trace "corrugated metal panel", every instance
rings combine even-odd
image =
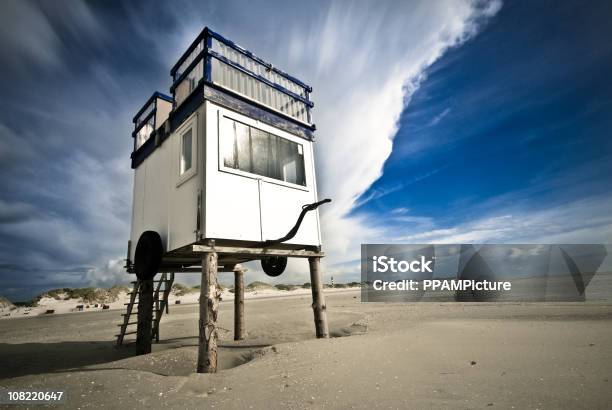
[[[212,81],[267,106],[294,118],[306,123],[308,122],[307,107],[305,103],[296,99],[253,77],[219,60],[212,58]],[[260,67],[264,66],[249,59],[244,61],[247,57],[221,44],[225,49],[226,54],[230,54],[230,56],[224,55],[228,60],[232,56],[232,60],[246,68],[250,62]],[[280,82],[281,77],[272,72]],[[181,100],[177,94],[177,103]],[[242,64],[237,60],[244,60]],[[274,79],[266,77],[271,81]]]
[[[244,49],[214,33],[204,30],[198,38],[189,48],[172,71],[175,81],[172,87],[176,106],[181,105],[196,87],[205,74],[211,76],[210,80],[216,84],[306,124],[311,124],[310,108],[312,104],[309,98],[310,87],[296,79],[276,69],[270,64],[265,62]],[[208,48],[210,58],[198,60]]]
[[[136,119],[135,124],[135,128],[138,128],[147,117],[155,108],[155,100],[153,100],[142,112]]]
[[[204,42],[200,41],[197,45],[192,51],[189,55],[181,64],[178,68],[175,74],[175,79],[177,79],[184,73],[187,68],[194,60],[204,48]]]
[[[178,85],[175,90],[175,99],[178,107],[189,95],[195,88],[203,76],[204,61],[200,60],[196,65]]]
[[[154,129],[154,119],[152,116],[147,123],[140,128],[136,134],[136,145],[135,149],[140,148],[149,138]]]

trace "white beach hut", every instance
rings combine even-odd
[[[204,282],[207,270],[235,270],[237,264],[253,260],[261,260],[263,270],[272,277],[283,273],[288,257],[310,258],[312,283],[320,282],[321,238],[317,206],[330,200],[319,201],[317,195],[313,146],[315,128],[311,115],[313,104],[310,99],[311,87],[206,27],[172,68],[172,97],[155,92],[134,118],[134,149],[131,156],[134,173],[133,209],[127,268],[141,280],[150,280],[159,272],[202,271]],[[214,267],[207,266],[207,256],[214,255]],[[317,291],[313,285],[313,298]]]
[[[133,212],[129,254],[130,268],[139,272],[137,246],[144,234],[159,237],[163,254],[157,271],[179,271],[199,262],[200,257],[191,261],[173,257],[173,252],[184,254],[188,246],[214,240],[217,246],[227,245],[249,247],[284,237],[295,225],[304,205],[317,203],[317,197],[313,147],[314,126],[311,119],[310,87],[212,31],[205,29],[192,44],[171,70],[174,81],[171,89],[173,98],[156,92],[134,118],[132,165],[134,176]],[[319,249],[321,245],[318,211],[314,210],[305,215],[294,236],[276,244],[281,249]],[[238,258],[234,262],[243,262],[246,258]]]

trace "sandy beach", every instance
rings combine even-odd
[[[9,305],[0,306],[0,319],[11,319],[47,315],[47,311],[53,311],[52,315],[72,313],[77,314],[106,310],[102,308],[105,304],[108,310],[125,310],[125,305],[130,299],[128,287],[121,287],[126,289],[119,292],[116,298],[111,301],[104,301],[86,302],[78,298],[63,300],[64,293],[60,298],[45,296],[36,301],[36,306],[14,306],[7,301]],[[310,295],[310,288],[295,287],[291,290],[280,290],[268,284],[262,286],[256,286],[251,289],[247,288],[244,296],[246,300],[262,298],[294,296]],[[188,291],[183,294],[174,291],[170,293],[168,300],[170,305],[183,304],[197,304],[200,296],[199,288],[184,288]],[[234,295],[228,288],[224,288],[221,297],[223,301],[234,301]],[[325,290],[329,293],[346,291],[348,288],[332,288]],[[355,286],[354,290],[361,289]]]
[[[170,313],[162,319],[160,344],[154,344],[152,355],[133,357],[133,346],[115,348],[113,336],[118,330],[119,311],[85,312],[78,314],[40,316],[0,322],[0,388],[64,390],[68,408],[148,408],[152,407],[187,408],[527,408],[608,408],[612,397],[610,386],[612,355],[612,306],[601,304],[466,304],[455,303],[365,304],[359,302],[359,291],[327,292],[331,340],[315,339],[309,294],[248,300],[245,306],[247,340],[235,343],[232,338],[233,303],[224,300],[220,309],[220,373],[199,375],[194,372],[197,353],[197,305],[170,305]]]

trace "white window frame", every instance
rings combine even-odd
[[[273,184],[279,185],[303,191],[310,192],[312,184],[307,171],[306,154],[306,147],[303,141],[299,138],[285,132],[244,116],[231,112],[223,110],[218,110],[217,127],[218,165],[218,171],[228,173]],[[248,172],[225,166],[221,150],[221,133],[223,117],[269,133],[295,143],[301,146],[304,157],[305,186],[261,175]]]
[[[177,172],[178,180],[176,186],[178,187],[197,174],[198,164],[197,160],[198,158],[198,149],[197,114],[185,122],[177,131],[177,138],[179,139],[178,146],[179,147],[178,152],[176,172]],[[180,173],[181,161],[183,150],[183,136],[191,129],[192,142],[191,153],[191,167],[182,174]]]

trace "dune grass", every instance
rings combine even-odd
[[[56,300],[69,300],[76,299],[80,300],[84,303],[109,303],[117,300],[121,292],[129,293],[130,289],[126,286],[122,285],[116,285],[107,289],[103,288],[85,287],[87,288],[63,288],[53,289],[39,295],[32,301],[35,306],[41,299],[46,297],[55,299]]]

